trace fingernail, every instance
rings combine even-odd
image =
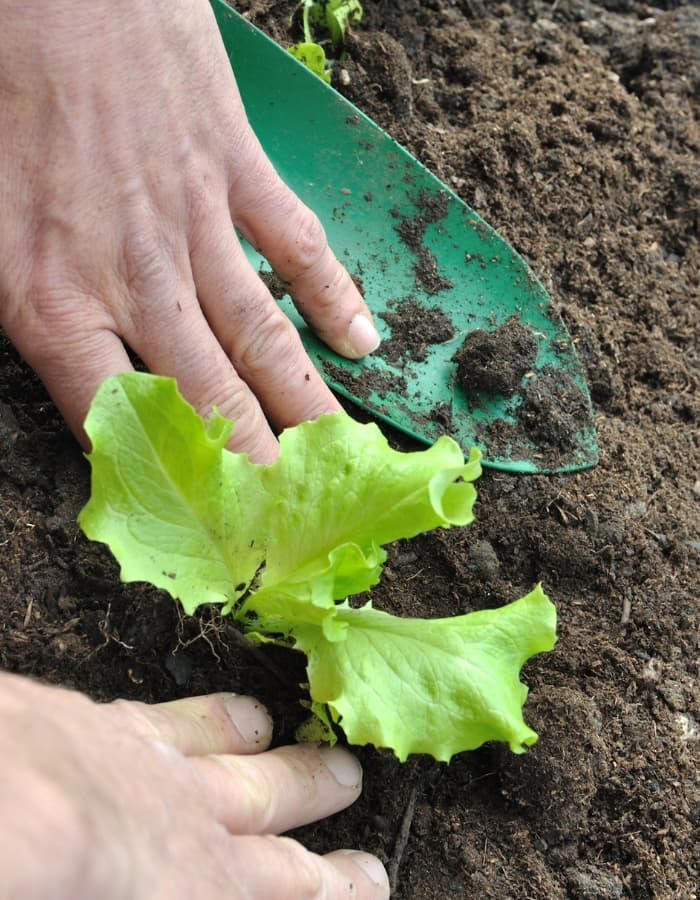
[[[349,343],[353,349],[359,356],[363,356],[376,350],[380,343],[380,338],[376,329],[370,320],[363,314],[356,314],[352,320],[348,329],[347,338]]]
[[[381,861],[376,857],[370,854],[359,851],[351,850],[343,850],[338,852],[340,852],[352,859],[352,862],[360,867],[371,881],[376,885],[383,888],[388,892],[390,886],[388,876],[385,868]]]
[[[357,759],[348,751],[340,747],[329,748],[325,746],[319,750],[319,755],[323,763],[331,773],[338,784],[343,787],[351,787],[360,788],[362,781],[362,769]]]
[[[270,715],[262,704],[250,697],[240,697],[232,694],[224,700],[226,710],[233,725],[245,744],[252,746],[263,746],[267,744],[272,730],[272,721]]]

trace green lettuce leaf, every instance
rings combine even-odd
[[[469,482],[481,473],[476,450],[466,466],[457,444],[443,437],[428,451],[405,454],[392,450],[376,425],[361,425],[342,412],[325,416],[283,432],[279,460],[270,466],[253,465],[246,456],[223,449],[232,425],[215,413],[206,424],[177,391],[174,380],[135,372],[108,378],[97,393],[84,426],[92,443],[92,496],[78,519],[88,537],[107,543],[121,565],[123,581],[146,580],[179,598],[188,614],[205,602],[223,602],[227,611],[250,589],[257,572],[264,567],[259,590],[251,590],[244,611],[254,607],[271,615],[279,607],[286,616],[294,616],[288,605],[300,606],[301,621],[310,622],[307,606],[325,612],[338,600],[366,590],[378,580],[385,553],[380,544],[442,525],[471,522],[476,491]]]
[[[312,19],[319,24],[325,24],[330,34],[334,46],[338,49],[342,47],[343,41],[351,22],[358,23],[362,19],[363,10],[359,0],[326,0],[326,2],[313,3],[310,10]]]
[[[480,474],[479,452],[474,449],[466,465],[460,448],[446,436],[426,451],[403,453],[391,449],[376,425],[361,425],[342,413],[325,416],[282,433],[279,459],[262,472],[262,480],[275,508],[268,524],[266,563],[259,587],[245,603],[259,615],[293,617],[292,605],[303,621],[309,622],[309,604],[320,610],[334,610],[334,602],[367,590],[377,582],[386,555],[381,546],[402,537],[409,537],[440,526],[465,525],[473,520],[472,508],[477,493],[470,482]]]
[[[516,754],[537,740],[537,734],[525,724],[521,713],[528,689],[517,679],[522,665],[530,656],[553,648],[555,641],[556,610],[538,585],[530,594],[502,608],[476,612],[457,617],[430,620],[397,618],[366,606],[357,610],[345,605],[338,609],[337,619],[347,626],[344,641],[329,641],[318,626],[296,626],[292,631],[298,647],[308,655],[308,677],[315,702],[327,705],[335,722],[339,722],[351,743],[391,747],[402,762],[410,753],[428,753],[447,762],[457,752],[473,749],[490,740],[505,741]]]
[[[79,520],[88,537],[108,543],[120,564],[123,580],[147,580],[181,600],[187,613],[206,602],[222,603],[259,640],[292,641],[307,654],[312,708],[340,721],[350,742],[392,747],[402,759],[411,752],[429,752],[441,760],[491,739],[507,741],[516,752],[537,738],[521,719],[526,690],[517,678],[523,660],[554,645],[554,609],[539,588],[506,608],[442,620],[400,620],[366,606],[358,609],[339,602],[376,584],[386,557],[383,544],[434,528],[469,524],[476,493],[471,481],[480,475],[479,451],[473,450],[466,463],[458,446],[445,436],[424,452],[400,453],[390,448],[377,426],[359,424],[341,412],[284,431],[280,438],[280,456],[274,464],[263,467],[224,449],[232,426],[216,413],[205,424],[178,393],[172,379],[130,372],[107,380],[97,393],[84,427],[91,441],[92,495]]]
[[[101,385],[84,424],[93,448],[88,457],[93,471],[91,498],[78,517],[80,526],[89,538],[107,543],[120,564],[122,581],[147,581],[179,598],[189,614],[201,603],[232,603],[248,588],[266,551],[255,543],[265,532],[268,511],[266,496],[259,479],[259,469],[244,456],[227,453],[223,449],[233,426],[215,412],[206,424],[178,393],[174,380],[130,372],[109,379]]]
[[[314,42],[305,41],[293,45],[288,48],[289,53],[327,83],[331,83],[331,72],[325,52],[322,46]]]

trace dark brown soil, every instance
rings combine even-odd
[[[473,410],[494,395],[509,397],[515,395],[518,401],[514,422],[496,418],[487,428],[483,439],[491,454],[507,457],[515,453],[522,458],[530,457],[542,467],[552,469],[565,466],[569,452],[577,449],[586,436],[586,426],[590,421],[590,403],[566,370],[547,365],[533,370],[538,351],[537,339],[531,328],[522,325],[513,315],[494,331],[477,329],[469,333],[453,358],[457,362],[456,381],[466,395]]]
[[[587,418],[588,410],[586,399],[580,390],[557,369],[544,367],[537,377],[532,379],[525,390],[524,401],[518,412],[518,418],[532,438],[541,445],[565,451],[571,449],[576,443],[581,424]]]
[[[439,222],[447,213],[448,195],[444,193],[432,194],[421,191],[416,201],[418,212],[412,217],[403,217],[395,227],[402,241],[417,257],[414,267],[417,286],[421,287],[430,295],[452,288],[452,282],[440,274],[437,260],[432,252],[422,244],[426,228],[431,223]],[[353,48],[358,47],[358,42],[353,42]],[[394,211],[394,216],[399,217],[398,211]]]
[[[510,453],[524,459],[530,458],[543,469],[556,470],[565,466],[570,458],[571,451],[585,449],[587,434],[586,426],[590,421],[590,408],[587,399],[568,372],[546,365],[536,372],[517,393],[523,399],[515,412],[516,421],[512,423],[503,419],[496,419],[488,425],[484,439],[491,453],[507,457]],[[523,438],[528,438],[532,443],[527,443]]]
[[[262,270],[258,273],[260,278],[268,289],[270,293],[275,300],[280,300],[288,294],[289,287],[274,271],[264,271]]]
[[[510,396],[521,387],[522,379],[534,364],[537,354],[537,340],[530,328],[522,326],[515,317],[511,317],[503,325],[492,331],[477,329],[469,333],[454,358],[457,363],[457,381],[468,397],[478,404],[481,393]]]
[[[323,369],[328,378],[337,384],[345,387],[354,398],[366,399],[372,390],[383,397],[388,392],[392,392],[401,396],[405,394],[407,386],[406,379],[389,372],[382,372],[363,370],[359,364],[354,373],[329,361],[324,361]]]
[[[698,585],[700,474],[698,423],[698,179],[699,20],[696,6],[663,0],[658,8],[635,0],[510,0],[369,0],[344,64],[346,92],[523,252],[562,309],[589,374],[600,436],[601,463],[591,471],[556,477],[483,474],[474,525],[393,546],[375,603],[396,613],[438,617],[493,606],[523,594],[540,578],[560,611],[558,648],[527,665],[527,719],[540,732],[540,742],[522,757],[491,745],[439,766],[424,758],[401,766],[388,754],[361,748],[366,790],[353,808],[298,834],[314,850],[357,845],[391,860],[407,800],[416,787],[415,811],[398,875],[397,898],[421,900],[474,897],[522,900],[645,898],[691,900],[697,896],[698,756]],[[304,668],[293,652],[269,651],[284,677],[278,678],[236,643],[233,631],[211,609],[185,620],[168,597],[138,585],[120,587],[110,555],[80,536],[74,520],[88,493],[88,469],[39,383],[6,345],[0,346],[0,666],[82,689],[102,700],[123,696],[153,701],[220,689],[252,692],[268,703],[277,720],[276,741],[288,741],[301,713],[296,704]],[[285,41],[290,4],[270,0],[244,0],[257,22]]]
[[[420,362],[426,359],[429,346],[450,340],[455,332],[450,318],[440,308],[427,306],[409,298],[396,303],[390,301],[388,305],[393,308],[393,312],[380,314],[391,328],[391,336],[383,341],[376,353],[393,364],[402,365],[402,360],[409,359]]]

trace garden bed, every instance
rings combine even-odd
[[[393,861],[408,800],[416,801],[398,875],[397,898],[423,900],[451,898],[695,898],[700,703],[697,664],[700,461],[698,423],[700,256],[697,243],[699,170],[698,124],[700,17],[698,8],[666,2],[663,9],[628,0],[487,3],[480,0],[366,0],[364,21],[350,39],[341,90],[452,187],[528,259],[560,307],[588,371],[599,430],[601,462],[594,470],[567,476],[511,476],[487,470],[478,483],[477,521],[471,526],[394,545],[374,603],[394,613],[434,617],[495,606],[524,594],[540,579],[559,610],[558,648],[526,665],[526,719],[540,734],[539,744],[520,757],[495,744],[456,758],[448,766],[420,758],[401,766],[386,752],[362,748],[366,791],[354,807],[297,835],[317,851],[353,845]],[[276,714],[276,742],[289,741],[302,712],[296,703],[303,674],[301,658],[281,650],[268,651],[265,665],[241,647],[231,626],[210,609],[185,620],[169,597],[139,585],[121,586],[110,554],[82,538],[74,521],[89,491],[89,469],[38,381],[4,341],[0,346],[0,666],[78,688],[103,701],[119,696],[154,701],[222,689],[252,692]],[[290,42],[287,2],[251,0],[236,5],[281,42]],[[408,448],[411,442],[391,433],[392,443]]]

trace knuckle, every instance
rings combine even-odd
[[[276,786],[271,782],[269,778],[257,772],[255,779],[248,779],[248,792],[250,797],[251,809],[255,816],[255,821],[261,823],[261,830],[270,831],[270,823],[275,819],[279,804],[279,798]]]
[[[264,312],[252,326],[245,347],[236,360],[237,364],[249,375],[269,374],[272,367],[276,373],[289,371],[299,352],[297,333],[291,323],[275,306]]]
[[[332,313],[335,321],[339,311],[339,298],[345,298],[352,293],[354,284],[349,273],[333,257],[328,260],[323,272],[319,272],[318,288],[314,293],[312,302],[313,310],[316,314],[325,315]],[[342,321],[347,321],[345,316]]]
[[[167,273],[167,258],[162,241],[154,228],[146,226],[129,227],[124,239],[122,251],[125,281],[129,291],[139,296],[148,297],[154,289],[161,286]]]
[[[145,705],[138,702],[121,699],[115,699],[107,707],[114,716],[118,725],[129,732],[134,737],[145,740],[157,739],[162,736],[157,724],[153,717],[158,715],[158,711],[153,706],[148,713]]]
[[[235,781],[237,808],[237,818],[243,831],[253,828],[260,833],[269,833],[279,807],[279,795],[277,787],[265,772],[253,761],[236,761],[235,758],[217,756],[210,759],[219,766],[222,778],[227,782]]]
[[[254,133],[247,123],[245,127],[241,129],[238,111],[234,105],[230,111],[228,157],[232,162],[229,174],[229,203],[232,209],[250,205],[253,198],[265,204],[275,201],[279,193],[280,180],[269,160],[262,150]]]
[[[295,900],[329,900],[326,881],[323,874],[319,858],[305,849],[301,844],[290,838],[280,837],[275,839],[280,849],[285,855],[291,883],[295,886]]]
[[[3,313],[3,325],[18,343],[22,344],[21,351],[30,364],[82,346],[88,331],[111,327],[111,319],[106,311],[89,291],[52,261],[44,259],[35,259],[23,290],[14,304],[6,308]],[[32,335],[31,344],[21,341],[21,335]]]
[[[139,329],[148,320],[154,307],[160,306],[171,299],[175,292],[176,274],[176,259],[156,215],[143,202],[130,209],[121,245],[120,258],[117,265],[119,278],[126,294],[129,314],[135,321],[131,323]]]
[[[50,331],[67,317],[72,315],[77,301],[84,292],[77,287],[53,255],[41,253],[34,257],[28,279],[25,298],[30,311],[40,321],[46,324]]]
[[[2,296],[2,322],[16,341],[23,343],[22,352],[30,363],[38,357],[49,355],[68,346],[79,346],[87,332],[113,327],[113,317],[103,295],[110,287],[110,283],[96,265],[96,255],[84,252],[90,236],[85,226],[53,220],[50,216],[37,225],[27,244],[15,281],[7,282],[7,272],[3,271],[3,282],[8,285]],[[22,340],[23,335],[30,335],[33,340],[29,348]]]
[[[252,394],[245,383],[237,377],[230,382],[218,386],[206,392],[207,400],[201,406],[200,412],[204,415],[209,416],[215,408],[220,415],[234,423],[236,432],[240,434],[246,427],[246,423],[255,418],[257,412]]]
[[[320,221],[316,215],[299,201],[297,201],[296,209],[291,218],[290,232],[295,235],[293,242],[293,251],[294,255],[290,262],[292,266],[296,271],[296,276],[302,275],[315,268],[323,257],[327,246],[325,231]]]

